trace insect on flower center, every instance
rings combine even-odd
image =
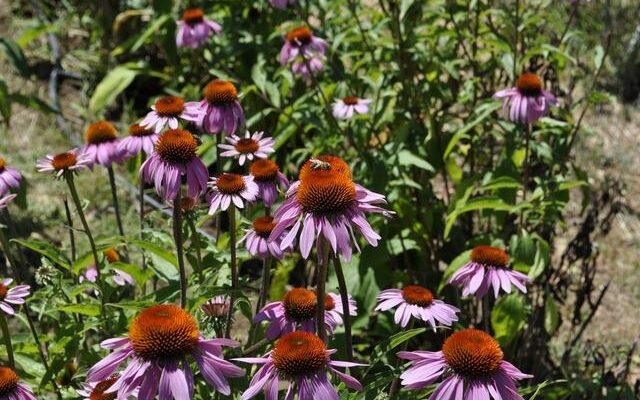
[[[245,189],[245,183],[243,178],[241,175],[232,173],[224,173],[218,177],[216,182],[216,186],[219,191],[224,194],[237,194]]]
[[[114,375],[109,378],[98,383],[94,388],[89,397],[89,400],[115,400],[117,397],[117,392],[109,393],[104,393],[118,380],[119,376],[118,375]]]
[[[300,26],[293,29],[289,31],[286,35],[286,40],[291,43],[303,46],[304,45],[308,45],[312,40],[313,35],[310,29],[304,26]]]
[[[500,267],[505,268],[509,263],[509,257],[506,251],[500,248],[484,245],[473,247],[470,258],[473,262],[487,266]]]
[[[255,177],[255,181],[262,182],[266,182],[273,181],[276,177],[279,171],[279,167],[273,160],[265,159],[258,159],[250,164],[250,174]]]
[[[304,376],[315,373],[326,366],[328,358],[325,344],[320,338],[309,332],[299,331],[289,333],[281,337],[275,344],[271,357],[274,365],[283,377],[288,378],[292,378]]]
[[[129,338],[136,354],[146,360],[171,360],[180,358],[194,350],[199,338],[199,331],[195,319],[180,307],[172,304],[152,306],[140,312],[133,321],[129,329]]]
[[[110,142],[116,140],[117,136],[117,131],[114,125],[107,121],[99,121],[89,125],[85,133],[85,142],[88,144],[93,144],[95,145],[103,143]]]
[[[342,100],[345,105],[357,105],[359,100],[358,97],[354,96],[347,96],[342,99]]]
[[[287,319],[295,321],[305,321],[314,318],[317,304],[317,298],[314,291],[303,288],[294,288],[286,293],[283,299],[283,303]]]
[[[264,238],[268,238],[275,226],[274,220],[272,216],[263,216],[256,218],[253,222],[253,229],[257,235]]]
[[[530,72],[526,72],[521,75],[518,79],[516,83],[516,87],[521,94],[525,96],[535,97],[541,95],[542,91],[542,82],[539,76],[535,74]]]
[[[0,284],[0,300],[3,300],[6,296],[8,292],[8,287],[2,284]]]
[[[71,152],[63,153],[54,156],[51,162],[52,167],[56,170],[60,170],[67,169],[76,165],[77,161],[77,156]]]
[[[259,147],[258,142],[250,138],[242,138],[237,141],[235,145],[235,148],[239,153],[244,154],[253,153],[257,151],[258,151]]]
[[[148,136],[154,134],[154,130],[148,129],[136,123],[137,124],[130,125],[128,132],[130,136],[139,137]]]
[[[112,263],[120,261],[120,257],[117,251],[113,248],[109,248],[103,251],[103,253],[106,259],[109,263]]]
[[[423,287],[415,285],[410,285],[403,288],[402,293],[403,298],[408,304],[415,305],[422,307],[427,307],[431,305],[433,301],[433,295],[431,291]]]
[[[7,397],[14,391],[18,384],[19,379],[17,375],[11,368],[5,367],[0,367],[0,396]]]
[[[228,105],[237,100],[238,94],[236,87],[230,81],[216,79],[209,82],[203,90],[203,94],[209,103],[216,105]]]
[[[196,140],[190,132],[182,129],[173,129],[166,131],[160,136],[156,145],[156,151],[163,160],[175,164],[181,164],[189,162],[196,156],[197,142]]]
[[[155,104],[155,110],[158,115],[165,117],[176,117],[180,115],[184,111],[184,107],[185,103],[183,99],[179,97],[175,96],[167,96],[157,100]]]
[[[351,179],[351,173],[346,163],[338,158],[329,156],[315,158],[306,162],[303,166],[300,173],[300,185],[296,195],[298,200],[306,212],[323,215],[331,214],[340,212],[346,209],[355,201],[356,191],[355,186]]]
[[[186,9],[183,13],[183,21],[188,24],[191,25],[197,24],[203,21],[204,19],[204,11],[200,8],[192,8],[190,9]]]
[[[446,363],[458,374],[470,378],[477,378],[489,376],[499,369],[503,358],[503,353],[498,343],[493,337],[482,331],[474,329],[466,329],[455,333],[445,340],[442,349]]]

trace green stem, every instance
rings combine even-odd
[[[523,174],[522,183],[523,187],[522,202],[524,203],[527,198],[528,185],[529,181],[530,169],[530,148],[531,125],[527,123],[525,126],[525,133],[524,131],[525,139],[525,155],[523,163]],[[520,225],[522,226],[524,219],[524,209],[522,209],[520,215]]]
[[[229,338],[230,337],[232,321],[233,321],[235,299],[239,284],[236,255],[236,246],[237,242],[236,227],[236,210],[234,205],[231,205],[229,209],[229,223],[230,245],[230,252],[231,258],[230,262],[231,272],[231,288],[229,309],[227,319],[225,337]]]
[[[115,213],[118,230],[119,234],[124,237],[124,231],[121,216],[118,198],[114,172],[113,167],[110,165],[107,167],[109,179],[112,197]]]
[[[317,250],[320,258],[320,263],[317,270],[316,289],[317,302],[316,313],[316,328],[317,334],[323,342],[327,343],[327,334],[325,326],[325,302],[326,290],[325,288],[326,284],[329,255],[329,247],[323,236],[320,236]]]
[[[195,246],[197,266],[196,264],[196,270],[198,277],[200,283],[203,284],[204,280],[202,268],[202,257],[200,247],[200,238],[196,228],[195,223],[192,218],[187,217],[187,221],[189,225],[191,232],[191,245]]]
[[[351,318],[349,310],[349,301],[346,283],[342,266],[338,255],[334,255],[333,260],[334,265],[338,282],[341,300],[345,333],[345,341],[347,361],[351,362],[353,359],[353,346],[351,326]]]
[[[145,211],[144,202],[144,180],[140,178],[139,187],[139,238],[142,242],[144,239],[144,215]],[[145,253],[143,249],[141,249],[141,267],[143,271],[147,269]],[[142,295],[145,295],[146,291],[146,281],[142,288]],[[142,157],[144,161],[144,156],[142,156]]]
[[[0,328],[2,331],[3,338],[4,340],[8,358],[8,362],[9,366],[13,369],[15,368],[15,362],[14,358],[12,342],[11,341],[11,337],[8,326],[5,316],[4,312],[0,312]]]
[[[173,203],[173,231],[177,254],[180,280],[180,304],[182,308],[186,308],[187,298],[187,284],[185,267],[184,262],[182,231],[182,221],[181,198],[181,192],[179,189]]]
[[[268,256],[263,260],[262,283],[257,304],[256,313],[266,304],[270,282],[270,271],[273,259],[270,255],[266,255]]]

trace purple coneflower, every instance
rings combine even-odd
[[[166,200],[173,200],[176,196],[181,187],[181,176],[186,175],[188,197],[196,197],[206,190],[208,175],[207,169],[196,153],[198,143],[190,132],[182,129],[172,129],[164,132],[159,137],[153,154],[142,165],[140,169],[140,176],[147,182],[154,182],[156,192]]]
[[[336,118],[347,119],[352,118],[354,114],[365,114],[369,112],[369,104],[373,101],[369,99],[362,99],[355,96],[347,96],[343,98],[336,100],[333,105],[333,114]]]
[[[511,293],[511,286],[514,286],[524,293],[528,292],[525,285],[531,281],[527,276],[522,273],[513,270],[508,267],[509,261],[509,257],[506,251],[502,249],[490,246],[476,246],[472,251],[470,257],[470,261],[462,267],[450,278],[449,283],[463,287],[463,296],[474,295],[478,298],[483,297],[492,286],[496,299],[501,288],[507,293]]]
[[[243,376],[245,371],[222,358],[222,346],[236,347],[240,343],[227,339],[204,339],[200,333],[194,318],[178,306],[170,304],[152,306],[141,311],[131,323],[127,337],[109,339],[102,342],[101,347],[116,350],[93,366],[87,373],[87,383],[99,383],[112,376],[124,361],[129,359],[128,365],[117,379],[105,393],[117,393],[118,398],[126,399],[138,390],[138,399],[151,399],[158,395],[162,399],[191,399],[194,387],[194,378],[188,359],[189,355],[198,366],[203,377],[215,390],[225,395],[229,395],[231,390],[226,378]]]
[[[53,154],[47,155],[44,159],[40,159],[36,164],[38,172],[54,172],[57,179],[60,178],[67,172],[77,172],[81,169],[89,167],[92,162],[90,156],[75,149],[73,149],[67,152],[54,155]]]
[[[29,387],[25,384],[20,382],[18,377],[14,370],[8,367],[0,366],[0,399],[5,400],[37,400],[37,399]]]
[[[292,6],[296,4],[296,0],[269,0],[269,3],[274,7],[280,9],[286,9],[288,5],[292,5]]]
[[[17,196],[16,194],[10,194],[3,197],[0,197],[0,209],[3,209],[7,207]]]
[[[256,373],[252,379],[249,387],[242,395],[241,400],[248,400],[264,390],[266,399],[277,399],[281,379],[288,381],[286,399],[292,399],[296,397],[301,400],[328,399],[339,400],[336,388],[331,384],[328,374],[336,375],[347,387],[356,390],[362,390],[362,385],[354,378],[336,369],[336,367],[347,368],[366,365],[356,363],[331,360],[331,356],[337,350],[327,350],[325,343],[318,337],[312,333],[306,332],[292,332],[279,339],[272,350],[263,357],[249,358],[238,358],[233,360],[247,363],[264,365]]]
[[[19,306],[25,303],[24,298],[30,294],[30,287],[27,285],[18,285],[9,289],[9,285],[14,281],[10,278],[6,278],[0,284],[0,308],[6,315],[14,315],[15,313],[13,306]]]
[[[285,175],[281,172],[279,167],[274,161],[266,159],[260,159],[251,163],[250,168],[250,174],[254,177],[254,181],[258,186],[259,191],[258,196],[264,203],[265,207],[271,207],[277,199],[279,194],[278,187],[283,190],[287,190],[289,186],[289,182]]]
[[[302,288],[294,288],[287,292],[282,301],[271,302],[261,309],[254,318],[254,322],[268,321],[269,325],[265,333],[267,339],[272,340],[291,332],[300,330],[314,333],[316,325],[315,315],[317,304],[317,297],[315,291]],[[333,293],[327,293],[325,297],[325,327],[329,334],[333,333],[338,325],[343,323],[342,315],[343,309],[341,297]],[[349,313],[353,316],[357,316],[357,307],[354,299],[349,294]]]
[[[280,248],[280,244],[282,237],[271,240],[269,238],[271,232],[275,226],[272,216],[264,216],[256,218],[253,222],[252,227],[240,241],[241,242],[246,241],[245,245],[247,250],[252,256],[256,256],[263,259],[271,255],[275,258],[281,260],[284,256],[284,252]]]
[[[216,79],[209,82],[203,90],[204,99],[201,101],[200,106],[204,113],[202,120],[202,126],[205,131],[210,134],[215,134],[223,132],[229,135],[234,134],[238,128],[244,125],[245,119],[243,110],[238,99],[238,93],[236,88],[230,81]]]
[[[270,137],[264,137],[263,139],[264,132],[254,132],[252,136],[247,130],[244,139],[234,134],[227,137],[226,140],[229,144],[219,144],[218,147],[224,151],[220,155],[224,157],[230,157],[239,158],[239,165],[243,165],[247,159],[251,161],[255,158],[266,159],[269,155],[275,151],[273,147],[275,141]]]
[[[443,376],[446,376],[431,395],[430,400],[452,399],[467,400],[487,400],[491,398],[495,400],[520,400],[524,399],[516,391],[515,381],[529,378],[533,376],[524,374],[511,364],[503,359],[503,352],[495,339],[483,331],[472,329],[466,329],[453,334],[445,340],[441,351],[435,352],[426,351],[404,352],[398,352],[397,357],[412,361],[412,366],[401,375],[402,385],[410,389],[421,389],[434,383]]]
[[[535,73],[526,72],[519,77],[515,87],[504,89],[495,93],[493,97],[503,101],[503,109],[506,113],[508,108],[508,118],[513,122],[517,122],[531,124],[548,113],[549,105],[557,105],[557,100],[553,95],[543,90],[541,79]]]
[[[200,107],[200,102],[185,102],[182,98],[175,96],[167,96],[158,99],[152,107],[152,109],[140,123],[141,126],[150,129],[154,129],[155,133],[159,133],[167,126],[171,129],[178,129],[180,119],[200,124],[204,112]]]
[[[22,178],[21,173],[17,169],[10,167],[6,165],[6,161],[0,156],[0,197],[6,194],[9,190],[13,189],[17,189],[20,185],[21,179]]]
[[[290,229],[281,244],[281,248],[285,249],[291,246],[300,232],[300,249],[304,258],[308,258],[313,244],[323,238],[329,243],[335,255],[340,254],[347,260],[351,259],[353,245],[359,250],[353,230],[354,227],[360,231],[370,245],[376,246],[381,237],[373,230],[366,218],[365,213],[378,213],[388,216],[393,214],[377,205],[386,204],[384,196],[366,189],[352,181],[350,168],[341,158],[333,156],[320,156],[306,162],[302,167],[299,174],[299,180],[293,183],[287,193],[287,199],[274,215],[277,223],[271,235],[272,238],[279,237],[285,230]]]
[[[177,46],[182,47],[197,48],[206,43],[213,33],[219,35],[221,31],[221,26],[217,23],[206,18],[202,9],[198,8],[192,8],[184,11],[182,20],[177,21],[178,29],[177,28],[176,42]]]
[[[300,26],[289,31],[285,36],[285,43],[282,48],[280,54],[280,62],[282,66],[291,65],[292,70],[295,74],[302,75],[305,79],[309,78],[311,74],[324,70],[324,55],[328,44],[323,39],[315,37],[310,29],[305,26]]]
[[[113,162],[121,163],[125,160],[126,154],[118,148],[119,142],[117,138],[117,131],[115,127],[111,122],[105,121],[99,121],[89,125],[85,133],[85,145],[81,151],[91,159],[91,167],[95,164],[99,164],[106,167],[110,166]]]
[[[244,176],[232,173],[223,173],[222,175],[212,178],[209,184],[212,190],[212,194],[210,200],[210,205],[209,214],[213,215],[219,210],[226,211],[232,203],[238,208],[243,209],[245,202],[254,202],[258,194],[258,187],[254,181],[254,178],[250,175]]]
[[[117,148],[128,156],[126,157],[133,157],[137,155],[142,151],[147,155],[151,155],[153,152],[156,141],[157,142],[159,135],[152,130],[144,127],[139,124],[132,124],[128,130],[129,136],[121,139]]]
[[[451,326],[458,318],[455,314],[461,310],[440,300],[435,299],[431,291],[423,287],[415,285],[409,285],[401,289],[388,289],[381,292],[378,296],[378,304],[375,311],[386,311],[397,306],[394,319],[396,324],[399,324],[403,328],[407,326],[411,317],[427,322],[435,332],[437,323],[447,326]]]

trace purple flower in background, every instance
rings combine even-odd
[[[474,295],[478,298],[482,297],[493,287],[494,296],[497,298],[501,287],[506,293],[510,293],[512,285],[524,293],[528,292],[527,291],[525,284],[530,283],[530,279],[522,273],[513,270],[508,267],[509,261],[509,257],[505,250],[490,246],[477,246],[471,251],[470,261],[453,274],[449,281],[449,283],[463,287],[463,296]]]
[[[429,398],[431,400],[453,399],[460,400],[524,400],[517,392],[516,381],[533,377],[521,372],[514,366],[503,359],[503,353],[497,341],[485,332],[474,329],[466,329],[453,334],[446,339],[442,347],[442,351],[434,352],[427,351],[399,352],[397,357],[411,361],[413,365],[400,376],[402,385],[409,389],[422,389],[434,383],[444,375],[445,379],[436,388]]]
[[[67,152],[54,155],[50,154],[43,159],[38,160],[36,165],[38,172],[54,172],[56,177],[57,178],[61,178],[65,172],[77,172],[81,169],[89,167],[92,162],[90,156],[75,149],[73,149]]]
[[[278,187],[286,191],[289,186],[289,182],[284,174],[280,171],[279,167],[274,161],[266,159],[260,159],[253,162],[250,166],[250,173],[253,177],[259,189],[258,197],[263,200],[265,207],[271,207],[275,202],[279,195]]]
[[[13,369],[4,366],[0,366],[0,399],[5,400],[37,400],[37,399],[29,387],[25,384],[20,382],[19,378]]]
[[[282,66],[290,65],[294,74],[302,75],[306,80],[312,74],[322,71],[324,68],[324,57],[327,47],[327,43],[322,39],[315,37],[310,29],[304,26],[292,29],[285,35],[285,43],[282,48],[280,54],[280,62]]]
[[[292,5],[293,7],[296,3],[296,0],[269,0],[269,3],[274,7],[280,9],[286,9],[288,5]]]
[[[275,141],[270,137],[264,137],[263,139],[264,132],[255,132],[251,135],[247,130],[244,139],[234,134],[227,137],[226,140],[228,143],[219,144],[218,147],[225,151],[220,154],[223,157],[239,157],[239,165],[243,166],[247,159],[251,161],[255,158],[265,159],[267,156],[275,151],[273,147]]]
[[[375,311],[386,311],[392,308],[397,307],[395,314],[395,323],[400,325],[403,328],[407,326],[411,317],[427,322],[435,332],[437,323],[447,326],[451,326],[458,318],[455,314],[461,310],[440,300],[434,299],[432,292],[423,287],[415,285],[409,285],[401,289],[388,289],[381,292],[378,296],[378,304]]]
[[[9,278],[3,280],[0,284],[0,310],[8,315],[14,315],[15,313],[14,306],[19,306],[25,303],[24,298],[30,295],[30,287],[27,285],[19,285],[9,288],[14,279]]]
[[[87,372],[87,384],[99,383],[112,376],[124,361],[128,359],[128,364],[119,377],[104,393],[117,393],[118,398],[125,399],[137,392],[137,399],[154,399],[157,395],[161,399],[189,399],[193,398],[194,378],[190,365],[189,358],[193,359],[198,366],[203,377],[215,390],[225,395],[229,395],[231,391],[227,378],[244,376],[244,370],[223,359],[222,346],[236,347],[240,343],[227,339],[205,339],[200,333],[194,318],[178,306],[170,304],[152,306],[141,311],[131,323],[127,337],[109,339],[102,342],[101,347],[116,350],[95,365]]]
[[[7,166],[4,158],[0,157],[0,198],[12,189],[17,189],[20,185],[22,177],[21,173],[17,169]]]
[[[549,105],[557,105],[557,100],[553,95],[543,90],[541,79],[535,73],[526,72],[519,77],[514,87],[499,91],[492,97],[503,100],[503,111],[508,114],[508,118],[513,122],[517,122],[531,124],[548,113]]]
[[[225,211],[232,204],[241,209],[244,208],[244,202],[254,202],[258,193],[258,187],[255,183],[253,177],[249,175],[245,176],[232,173],[225,173],[212,179],[209,185],[212,189],[212,194],[210,200],[210,205],[209,214],[213,215],[219,210]]]
[[[200,106],[204,113],[201,123],[204,130],[210,134],[215,134],[223,132],[229,135],[234,134],[238,128],[243,126],[245,122],[244,112],[238,100],[238,93],[236,88],[230,81],[216,79],[209,82],[203,90],[204,99],[201,101]]]
[[[166,200],[174,200],[181,187],[181,176],[186,175],[188,197],[196,197],[206,190],[208,175],[207,169],[196,153],[198,143],[190,132],[182,129],[174,129],[166,131],[160,135],[153,154],[142,165],[140,169],[140,176],[147,182],[153,182],[157,193]]]
[[[177,46],[182,47],[197,48],[206,43],[213,33],[219,35],[221,31],[221,26],[215,22],[207,19],[204,15],[203,9],[198,8],[192,8],[184,11],[183,15],[183,19],[177,22],[178,27],[177,31],[176,42]]]
[[[85,145],[82,150],[83,154],[87,155],[91,161],[91,166],[98,164],[107,167],[114,163],[121,163],[126,159],[126,154],[118,148],[119,143],[117,136],[117,131],[115,127],[111,122],[105,121],[99,121],[89,125],[85,133]]]
[[[264,216],[254,219],[252,227],[240,241],[241,244],[244,240],[245,242],[246,249],[252,256],[256,256],[263,259],[270,256],[280,260],[284,257],[284,253],[280,248],[280,244],[282,236],[271,241],[269,238],[271,232],[275,226],[272,216]]]
[[[343,98],[336,100],[333,105],[333,115],[337,118],[344,119],[348,119],[352,118],[354,114],[365,114],[369,112],[369,104],[373,101],[369,99],[361,99],[355,96],[347,96]]]
[[[200,107],[200,102],[187,102],[186,104],[182,98],[175,96],[167,96],[158,99],[152,107],[152,109],[140,123],[141,126],[150,129],[154,129],[155,133],[159,133],[167,126],[171,129],[178,129],[180,119],[200,124],[204,112]]]
[[[384,196],[368,190],[352,181],[350,168],[341,158],[333,156],[320,156],[306,162],[301,168],[298,181],[294,182],[288,190],[285,202],[274,214],[277,223],[271,235],[272,238],[278,237],[286,230],[290,229],[282,241],[281,250],[291,246],[300,233],[299,245],[303,257],[308,258],[314,244],[323,238],[327,241],[336,255],[341,254],[346,260],[350,260],[354,246],[359,250],[355,237],[354,228],[358,230],[372,246],[376,246],[381,238],[373,229],[366,218],[366,213],[379,213],[389,217],[392,213],[378,206],[386,203]]]
[[[15,194],[10,194],[3,197],[0,197],[0,210],[5,208],[18,196]]]
[[[142,151],[147,155],[151,155],[153,152],[155,144],[160,136],[151,129],[145,128],[138,124],[134,124],[129,127],[129,136],[121,139],[118,146],[119,150],[127,154],[127,157],[133,157],[137,155]]]

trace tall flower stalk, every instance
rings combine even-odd
[[[117,188],[115,180],[115,176],[114,171],[112,165],[109,165],[107,168],[110,186],[112,198],[116,219],[117,226],[119,235],[124,237],[124,231],[123,226],[117,193]]]
[[[234,305],[236,297],[236,291],[238,290],[239,282],[236,253],[237,247],[236,216],[236,208],[233,204],[228,210],[229,216],[230,249],[231,286],[230,300],[225,333],[225,337],[230,337],[231,330],[234,312]]]
[[[347,361],[351,362],[353,359],[353,345],[351,327],[351,316],[349,310],[349,299],[346,282],[342,266],[338,256],[334,255],[333,258],[333,262],[339,286],[339,292],[341,297],[343,312],[343,316],[342,316],[344,324],[346,343],[345,342]]]
[[[325,327],[325,312],[326,284],[330,250],[328,245],[323,237],[320,236],[318,246],[319,264],[317,269],[316,290],[317,301],[316,310],[316,327],[317,333],[321,340],[325,343],[327,342],[327,333]],[[345,316],[345,322],[348,317],[349,316]],[[347,303],[346,302],[348,308],[348,301]]]
[[[182,225],[181,192],[179,189],[173,203],[173,234],[176,247],[179,270],[180,284],[180,302],[182,309],[186,308],[187,298],[187,287],[186,274],[184,262],[182,230]]]

